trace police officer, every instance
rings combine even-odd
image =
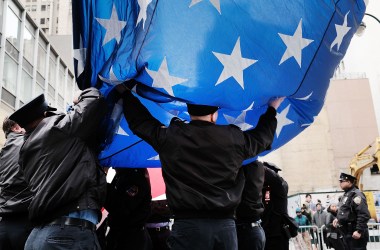
[[[262,219],[262,225],[265,232],[266,239],[265,250],[289,250],[289,239],[283,230],[283,225],[282,220],[284,215],[287,215],[288,211],[287,207],[288,205],[287,195],[288,193],[288,183],[277,173],[282,170],[273,163],[263,162],[264,167],[265,180],[263,190],[263,196],[264,212],[261,217]]]
[[[337,214],[337,218],[333,222],[333,227],[340,227],[344,235],[345,249],[353,249],[357,250],[366,249],[367,242],[369,237],[368,227],[367,224],[370,218],[370,214],[368,208],[365,195],[355,186],[356,177],[343,173],[341,173],[339,181],[340,182],[340,186],[345,192],[339,204],[339,209]]]
[[[244,166],[243,164],[242,170],[244,173],[245,179],[245,183],[240,204],[239,205],[236,210],[236,223],[238,242],[238,250],[263,250],[265,246],[265,233],[261,225],[260,217],[264,210],[264,206],[262,200],[262,194],[261,190],[263,189],[265,169],[264,165],[257,160]]]

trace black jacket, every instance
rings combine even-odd
[[[177,118],[172,119],[170,126],[166,128],[157,120],[149,112],[131,92],[127,91],[124,95],[124,114],[132,131],[147,142],[159,153],[166,187],[166,193],[169,205],[175,218],[207,217],[232,218],[235,209],[239,203],[244,183],[244,176],[239,171],[243,160],[253,157],[265,150],[270,148],[274,135],[277,123],[276,118],[276,110],[271,107],[261,117],[256,128],[243,132],[235,125],[216,125],[212,123],[203,121],[193,121],[186,123]]]
[[[98,90],[93,87],[82,92],[79,98],[79,103],[74,106],[74,111],[69,114],[57,114],[43,119],[35,129],[26,135],[27,139],[20,152],[20,165],[24,172],[34,196],[29,208],[29,217],[34,224],[42,224],[69,213],[86,209],[94,209],[99,211],[105,198],[106,188],[106,181],[105,174],[97,162],[97,157],[94,148],[93,139],[96,135],[107,108],[105,101],[101,96]]]
[[[361,233],[369,228],[368,227],[367,224],[370,218],[370,214],[368,208],[365,195],[358,189],[354,186],[348,190],[346,190],[339,204],[339,209],[337,214],[337,218],[339,221],[339,223],[345,231],[351,233],[355,231],[359,231]]]
[[[264,206],[262,200],[262,191],[264,183],[265,169],[264,165],[260,161],[255,161],[251,163],[243,166],[242,170],[244,173],[245,179],[245,183],[242,196],[241,201],[236,211],[237,222],[254,222],[260,219],[261,215],[264,211]]]
[[[269,202],[263,201],[265,206],[264,212],[262,216],[262,225],[265,232],[267,238],[281,236],[282,232],[283,218],[288,212],[287,208],[288,202],[287,196],[288,190],[288,185],[286,181],[279,175],[269,168],[265,167],[265,177],[263,193],[269,188],[270,190],[270,198]]]
[[[8,134],[8,136],[0,154],[0,217],[10,215],[12,214],[27,213],[29,204],[32,198],[32,194],[29,190],[22,171],[20,170],[18,162],[20,149],[24,141],[24,134],[12,132]]]
[[[109,213],[108,216],[110,229],[119,228],[119,230],[123,228],[130,230],[136,228],[141,229],[145,224],[150,214],[151,208],[150,206],[152,197],[151,196],[151,192],[149,174],[146,168],[116,168],[116,174],[111,184],[108,184],[107,200],[106,201],[105,207]]]

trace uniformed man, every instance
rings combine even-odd
[[[333,227],[340,227],[344,234],[345,249],[353,249],[357,250],[366,249],[367,242],[369,237],[368,227],[367,224],[370,218],[370,214],[368,208],[365,195],[355,186],[356,177],[343,173],[341,173],[339,181],[340,182],[340,186],[345,192],[339,204],[339,209],[337,214],[337,218],[333,222]]]

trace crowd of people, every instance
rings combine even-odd
[[[365,195],[355,186],[356,178],[350,174],[341,173],[339,180],[342,189],[344,193],[337,202],[328,200],[328,205],[325,209],[319,199],[317,204],[313,204],[311,194],[306,194],[305,198],[305,202],[302,207],[296,208],[296,214],[295,219],[301,227],[295,243],[300,249],[318,249],[317,247],[322,244],[322,238],[328,249],[332,248],[336,250],[366,249],[367,243],[369,239],[369,233],[367,224],[370,218],[370,214],[368,208]]]
[[[115,88],[115,96],[123,99],[123,112],[131,130],[155,149],[159,153],[166,190],[166,200],[152,201],[148,171],[141,168],[116,168],[116,174],[111,183],[106,183],[107,167],[99,165],[97,157],[105,137],[104,119],[108,106],[98,89],[90,88],[81,92],[69,113],[58,112],[47,104],[44,95],[40,95],[13,113],[2,125],[7,140],[1,152],[0,167],[0,249],[105,249],[109,250],[126,249],[146,250],[173,249],[241,249],[288,249],[293,226],[287,213],[288,184],[278,173],[281,169],[271,163],[255,161],[243,165],[243,161],[254,157],[271,147],[277,125],[276,110],[284,98],[275,98],[269,102],[267,110],[260,118],[255,128],[245,131],[233,125],[216,125],[219,107],[193,104],[187,104],[191,122],[186,122],[174,117],[167,127],[156,120],[127,87],[122,84]],[[318,204],[319,211],[311,218],[302,219],[319,225],[328,220],[333,221],[334,228],[347,222],[335,213],[337,219],[326,215]],[[341,212],[348,200],[353,200],[357,211],[364,211],[365,199],[360,192],[350,186],[349,191],[356,194],[347,197],[339,207]],[[365,214],[361,223],[350,224],[356,242],[366,238],[367,234],[362,223],[367,218]],[[108,213],[107,217],[100,223],[104,210]],[[128,87],[140,83],[130,80]],[[302,225],[297,213],[296,221]]]

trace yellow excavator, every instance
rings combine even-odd
[[[361,151],[357,153],[350,163],[350,167],[351,175],[356,177],[357,179],[356,185],[358,186],[360,190],[363,190],[363,185],[361,182],[361,177],[363,173],[363,171],[367,168],[371,168],[372,173],[373,172],[379,172],[380,158],[380,137],[377,137],[374,143],[371,144],[362,149]],[[367,152],[372,146],[375,142],[375,152],[371,154]]]

